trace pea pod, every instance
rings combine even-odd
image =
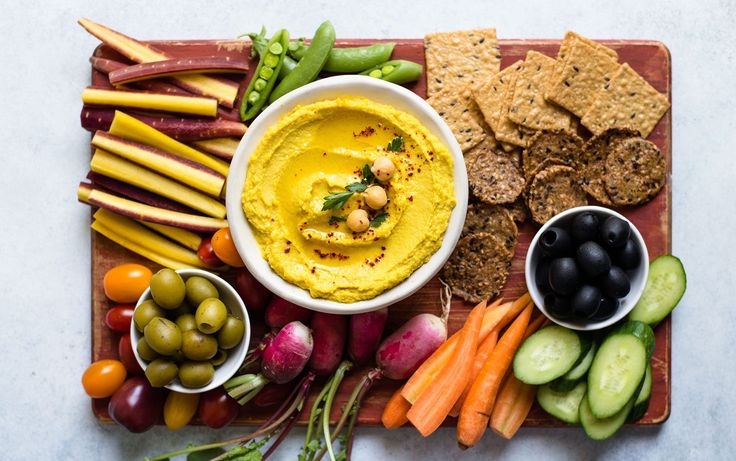
[[[268,45],[268,41],[265,36],[265,31],[258,34],[254,33],[245,34],[244,36],[248,36],[252,42],[252,50],[260,57],[266,52]],[[291,72],[296,66],[298,63],[287,54],[284,58],[281,70],[279,74],[279,79],[283,78]]]
[[[255,117],[264,106],[273,90],[282,67],[289,43],[289,34],[287,30],[281,29],[268,41],[265,50],[261,55],[259,63],[253,76],[244,94],[240,109],[240,116],[242,121],[246,121]]]
[[[401,60],[391,60],[383,63],[361,72],[361,75],[365,75],[376,78],[379,78],[385,81],[398,84],[403,84],[415,81],[421,77],[423,68],[420,64],[411,61]]]
[[[307,51],[292,72],[281,80],[281,81],[271,93],[269,99],[270,104],[280,97],[294,90],[315,80],[325,64],[335,41],[335,33],[334,28],[329,21],[325,21],[318,28]],[[284,48],[284,52],[288,47],[288,40]]]
[[[330,52],[328,59],[324,66],[323,70],[335,73],[358,73],[389,60],[396,43],[378,43],[368,46],[341,48],[333,48]],[[291,41],[289,48],[289,54],[295,59],[300,60],[306,52],[308,48],[302,41]]]

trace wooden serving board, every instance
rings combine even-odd
[[[649,139],[658,145],[667,160],[667,180],[663,190],[650,202],[641,207],[619,210],[637,226],[646,241],[650,258],[671,252],[671,222],[671,114],[669,110],[658,124]],[[112,267],[123,262],[137,261],[157,270],[154,264],[139,257],[92,231],[91,236],[92,272],[92,359],[117,358],[118,335],[104,326],[104,315],[110,304],[105,298],[102,283],[105,272]],[[659,91],[667,95],[671,102],[671,67],[669,50],[661,43],[650,41],[608,41],[602,42],[618,52],[621,62],[627,62]],[[653,358],[653,390],[649,409],[636,425],[654,425],[663,423],[670,416],[671,394],[671,322],[669,316],[655,330],[656,346]],[[158,47],[176,56],[209,55],[249,56],[250,48],[243,40],[209,40],[205,41],[173,41],[153,42]],[[410,317],[422,312],[440,313],[439,295],[440,285],[436,278],[413,296],[391,307],[387,331],[391,331]],[[524,258],[531,240],[538,227],[529,220],[520,229],[519,240],[509,279],[503,293],[504,298],[511,299],[525,293]],[[400,383],[382,379],[375,384],[364,400],[358,420],[361,425],[379,425],[383,406]],[[554,57],[559,49],[560,40],[499,40],[503,67],[523,58],[528,50],[535,50]],[[419,39],[399,39],[393,55],[394,59],[408,59],[424,64],[423,40]],[[244,406],[234,424],[255,425],[262,423],[272,410]],[[530,427],[565,426],[535,405],[524,424]],[[448,326],[451,333],[459,328],[472,306],[458,299],[454,299]],[[345,380],[336,398],[334,418],[364,370],[354,370]],[[92,401],[93,412],[101,421],[111,421],[107,409],[107,399]],[[339,40],[336,46],[353,46],[376,42],[376,40]],[[408,88],[426,98],[426,82],[422,79]],[[98,55],[125,60],[103,45],[94,51]],[[93,71],[93,84],[105,84],[105,76]],[[311,399],[321,386],[319,381],[313,388]],[[451,426],[455,424],[455,419],[450,418],[444,423]],[[259,331],[253,331],[253,341],[257,341]],[[259,325],[259,318],[252,318],[252,324]],[[304,411],[302,421],[308,416]],[[253,61],[251,69],[256,67]]]

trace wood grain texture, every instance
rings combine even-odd
[[[671,215],[672,211],[671,190],[671,111],[667,111],[648,138],[659,146],[667,160],[667,180],[663,190],[652,201],[641,207],[619,210],[639,228],[647,244],[650,258],[671,252]],[[155,269],[155,265],[120,247],[101,236],[91,233],[92,317],[92,360],[117,357],[117,335],[104,326],[104,316],[109,304],[104,295],[102,279],[108,269],[123,262],[136,261]],[[627,62],[659,91],[667,95],[671,102],[671,71],[669,50],[660,42],[611,40],[601,42],[618,51],[621,62]],[[671,322],[669,316],[655,330],[656,346],[653,358],[653,388],[651,402],[647,412],[637,425],[654,425],[663,423],[669,416],[671,400]],[[216,55],[239,57],[249,56],[250,50],[246,42],[238,40],[212,40],[208,41],[177,41],[151,42],[175,56]],[[413,296],[391,307],[387,331],[394,329],[410,317],[422,312],[439,312],[439,281],[435,278]],[[508,282],[502,293],[505,298],[511,299],[525,292],[524,271],[524,258],[531,240],[538,227],[530,221],[520,227],[519,241]],[[358,420],[360,425],[379,425],[383,406],[400,383],[382,379],[376,383],[365,398]],[[503,68],[522,58],[532,49],[555,57],[560,40],[500,40]],[[391,40],[397,43],[393,57],[424,63],[423,42],[420,38]],[[245,406],[234,424],[243,425],[257,425],[264,421],[271,410]],[[565,425],[549,416],[535,405],[524,424],[528,427],[552,427]],[[449,321],[450,333],[456,331],[461,325],[472,306],[455,298]],[[345,380],[334,405],[333,418],[357,381],[365,370],[355,370]],[[93,412],[101,421],[111,421],[107,412],[107,399],[92,401]],[[126,60],[104,46],[95,49],[95,55]],[[422,79],[408,88],[426,98],[426,82]],[[359,45],[373,42],[377,40],[338,40],[337,46]],[[103,84],[106,80],[104,75],[93,71],[92,84]],[[455,420],[449,417],[444,425],[454,426]],[[314,397],[321,382],[317,382],[310,399]],[[231,110],[229,116],[237,117],[236,110]],[[259,324],[259,318],[252,318],[252,324]],[[256,69],[253,61],[249,69]],[[258,336],[254,330],[254,342]]]

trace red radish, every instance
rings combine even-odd
[[[233,284],[236,290],[243,300],[247,307],[249,312],[260,312],[265,309],[272,295],[246,268],[235,268],[235,279]]]
[[[263,352],[262,361],[262,373],[268,380],[279,384],[288,382],[295,378],[305,367],[312,352],[314,344],[311,332],[305,325],[298,321],[293,321],[284,326],[273,339]]]
[[[388,316],[388,308],[383,308],[376,311],[352,315],[349,322],[348,349],[348,353],[351,359],[357,364],[361,365],[367,363],[373,356],[380,341]]]
[[[385,377],[397,380],[407,379],[447,338],[447,327],[442,319],[432,314],[425,313],[413,317],[383,341],[376,353],[376,362]]]
[[[338,366],[342,357],[346,342],[347,324],[348,320],[347,316],[341,315],[316,312],[313,316],[310,324],[312,331],[314,342],[314,347],[309,362],[310,369],[316,374],[320,376],[325,376],[333,373]]]
[[[270,303],[266,308],[265,317],[266,324],[273,328],[280,328],[293,321],[298,321],[304,323],[308,323],[313,315],[312,311],[296,305],[277,296],[273,296]]]

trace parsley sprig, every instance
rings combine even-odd
[[[376,179],[369,164],[365,164],[362,168],[361,172],[363,177],[361,181],[352,183],[345,187],[346,191],[333,193],[324,197],[324,202],[322,207],[322,211],[335,210],[342,209],[350,198],[356,193],[360,193],[365,192],[368,187],[376,183]],[[403,145],[403,137],[397,136],[387,145],[387,150],[396,151],[400,151]],[[370,228],[377,228],[387,219],[388,214],[384,212],[375,216],[370,223]],[[333,224],[346,221],[346,217],[334,215],[329,218],[329,224]]]
[[[398,135],[389,142],[386,149],[389,151],[398,152],[402,150],[404,142],[402,135]]]

